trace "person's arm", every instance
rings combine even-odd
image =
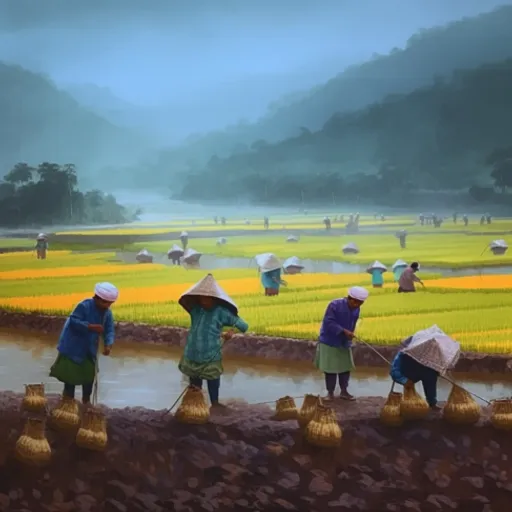
[[[435,407],[437,404],[437,385],[438,373],[432,370],[426,374],[422,380],[422,383],[426,399],[430,407]]]
[[[332,301],[328,306],[324,315],[323,323],[323,327],[326,332],[331,336],[340,340],[340,346],[344,348],[350,348],[351,344],[350,339],[345,335],[346,329],[340,325],[336,315],[336,308]]]
[[[413,272],[412,277],[412,279],[413,281],[418,283],[422,283],[421,279],[415,274]]]
[[[235,315],[228,310],[223,307],[223,316],[222,321],[225,327],[233,327],[237,329],[243,333],[247,332],[249,326],[243,319]]]
[[[104,327],[104,331],[103,335],[105,348],[109,348],[113,345],[115,338],[115,330],[113,317],[112,313],[109,309],[105,315]]]
[[[74,310],[71,314],[69,318],[70,326],[77,330],[85,332],[85,331],[89,330],[89,326],[90,324],[87,320],[87,312],[88,314],[87,308],[83,302],[81,302],[76,306]]]

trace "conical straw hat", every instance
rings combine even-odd
[[[495,240],[490,244],[490,248],[508,248],[508,246],[504,239],[498,239],[500,240]]]
[[[37,239],[44,239],[46,238],[46,234],[44,233],[39,233],[37,237]]]
[[[407,267],[408,265],[405,261],[401,259],[397,259],[395,263],[393,264],[392,269],[393,270],[400,267]]]
[[[358,247],[355,243],[351,242],[342,247],[342,250],[350,250],[359,252],[359,248]]]
[[[367,268],[367,272],[369,272],[373,270],[378,270],[387,271],[387,267],[383,264],[380,261],[376,260]]]
[[[292,267],[304,268],[300,260],[297,256],[292,256],[284,261],[283,266],[285,268]]]
[[[294,235],[291,235],[287,237],[287,241],[290,242],[295,242],[299,241],[299,237]]]
[[[197,303],[198,297],[203,296],[212,297],[218,299],[226,307],[236,315],[238,315],[238,307],[234,302],[220,286],[216,281],[212,274],[207,274],[204,278],[193,286],[180,297],[179,304],[188,312],[190,312],[194,305]]]
[[[435,370],[443,374],[450,368],[454,367],[460,356],[460,345],[443,332],[438,326],[435,325],[430,328],[416,333],[409,344],[402,352],[406,354],[421,364],[427,367]]]
[[[137,256],[150,256],[150,254],[146,249],[142,249],[138,254]]]
[[[262,273],[269,272],[275,270],[280,269],[282,265],[279,259],[275,255],[271,253],[266,253],[268,254],[261,255],[255,258]]]
[[[184,231],[182,231],[180,235],[180,237],[184,237],[188,236],[188,232]]]
[[[184,250],[179,246],[177,244],[173,244],[173,245],[169,250],[167,254],[178,253],[182,255],[184,254]]]
[[[188,248],[184,253],[183,258],[185,261],[190,258],[194,256],[200,256],[203,254],[191,248]]]

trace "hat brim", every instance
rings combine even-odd
[[[233,305],[227,301],[216,296],[204,293],[199,294],[188,294],[181,297],[178,302],[189,314],[195,306],[198,305],[201,297],[210,297],[219,303],[230,311],[235,315],[238,316],[238,308]]]

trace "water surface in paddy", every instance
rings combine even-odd
[[[303,273],[324,273],[341,274],[362,273],[366,272],[366,265],[352,264],[344,262],[304,259],[301,261],[304,266]],[[421,271],[425,273],[438,274],[448,277],[458,277],[480,275],[487,275],[512,274],[512,266],[503,266],[483,267],[456,269],[423,266]],[[234,257],[220,257],[205,254],[201,256],[198,268],[209,270],[237,268],[252,268],[256,271],[257,267],[254,258]],[[117,256],[123,261],[130,263],[136,263],[136,253],[118,253]],[[167,255],[158,254],[154,254],[154,263],[172,265],[172,263],[167,257]],[[290,250],[290,256],[294,255],[293,250]]]
[[[111,357],[101,357],[100,364],[99,398],[100,402],[112,407],[141,406],[156,409],[169,408],[187,384],[177,367],[181,352],[172,348],[138,344],[119,343],[115,346]],[[224,361],[225,372],[222,377],[221,399],[242,399],[251,403],[268,402],[287,395],[298,397],[307,393],[324,394],[323,376],[310,363],[270,362],[248,359],[228,359]],[[48,393],[61,393],[62,385],[47,375],[56,355],[55,340],[25,334],[0,332],[0,389],[24,392],[24,384],[44,382]],[[360,369],[353,374],[350,391],[356,396],[386,396],[390,390],[391,382],[385,369]],[[490,399],[512,395],[512,378],[486,374],[458,376],[465,387],[481,396]],[[441,380],[439,395],[440,400],[446,399],[451,385]]]

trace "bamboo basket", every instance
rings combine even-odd
[[[472,425],[478,422],[481,416],[481,409],[468,392],[459,386],[454,384],[451,391],[446,404],[443,410],[443,416],[449,423],[464,425]]]
[[[298,411],[295,402],[293,398],[289,396],[285,396],[285,397],[278,399],[276,403],[276,411],[273,419],[277,421],[282,421],[298,419]]]
[[[305,430],[305,436],[307,441],[311,444],[315,446],[327,448],[332,447],[338,447],[341,443],[342,435],[342,431],[338,423],[335,413],[332,409],[321,404],[317,404],[316,410],[312,419],[308,424]]]
[[[175,418],[181,423],[196,424],[204,424],[208,422],[210,413],[205,400],[202,390],[192,386],[189,386],[183,398],[181,403],[176,412]]]
[[[81,448],[97,451],[102,451],[106,448],[108,440],[106,425],[106,418],[103,413],[95,409],[89,409],[84,412],[81,425],[76,436],[76,444]]]
[[[52,424],[61,429],[66,430],[78,428],[80,421],[79,407],[77,402],[75,399],[63,396],[58,406],[51,411],[50,416]]]
[[[502,430],[512,430],[512,399],[499,399],[492,402],[491,422],[495,428]]]
[[[306,394],[301,408],[298,414],[298,423],[301,428],[305,428],[312,419],[314,415],[317,408],[317,405],[321,403],[320,397],[317,395]]]
[[[47,400],[45,396],[45,388],[44,384],[26,384],[25,387],[25,395],[22,402],[22,409],[33,412],[42,412],[46,410]]]
[[[24,428],[23,433],[16,442],[15,451],[16,458],[22,462],[31,465],[41,466],[50,462],[51,458],[51,448],[45,434],[45,420],[33,418],[29,418]]]
[[[419,395],[416,391],[414,383],[409,380],[404,386],[404,391],[403,398],[400,404],[400,413],[403,419],[408,420],[418,420],[423,419],[429,414],[429,407],[425,399]]]
[[[393,392],[393,387],[389,394],[386,402],[381,411],[380,415],[380,419],[381,423],[387,426],[401,426],[403,423],[403,418],[401,412],[402,394],[397,392]]]

